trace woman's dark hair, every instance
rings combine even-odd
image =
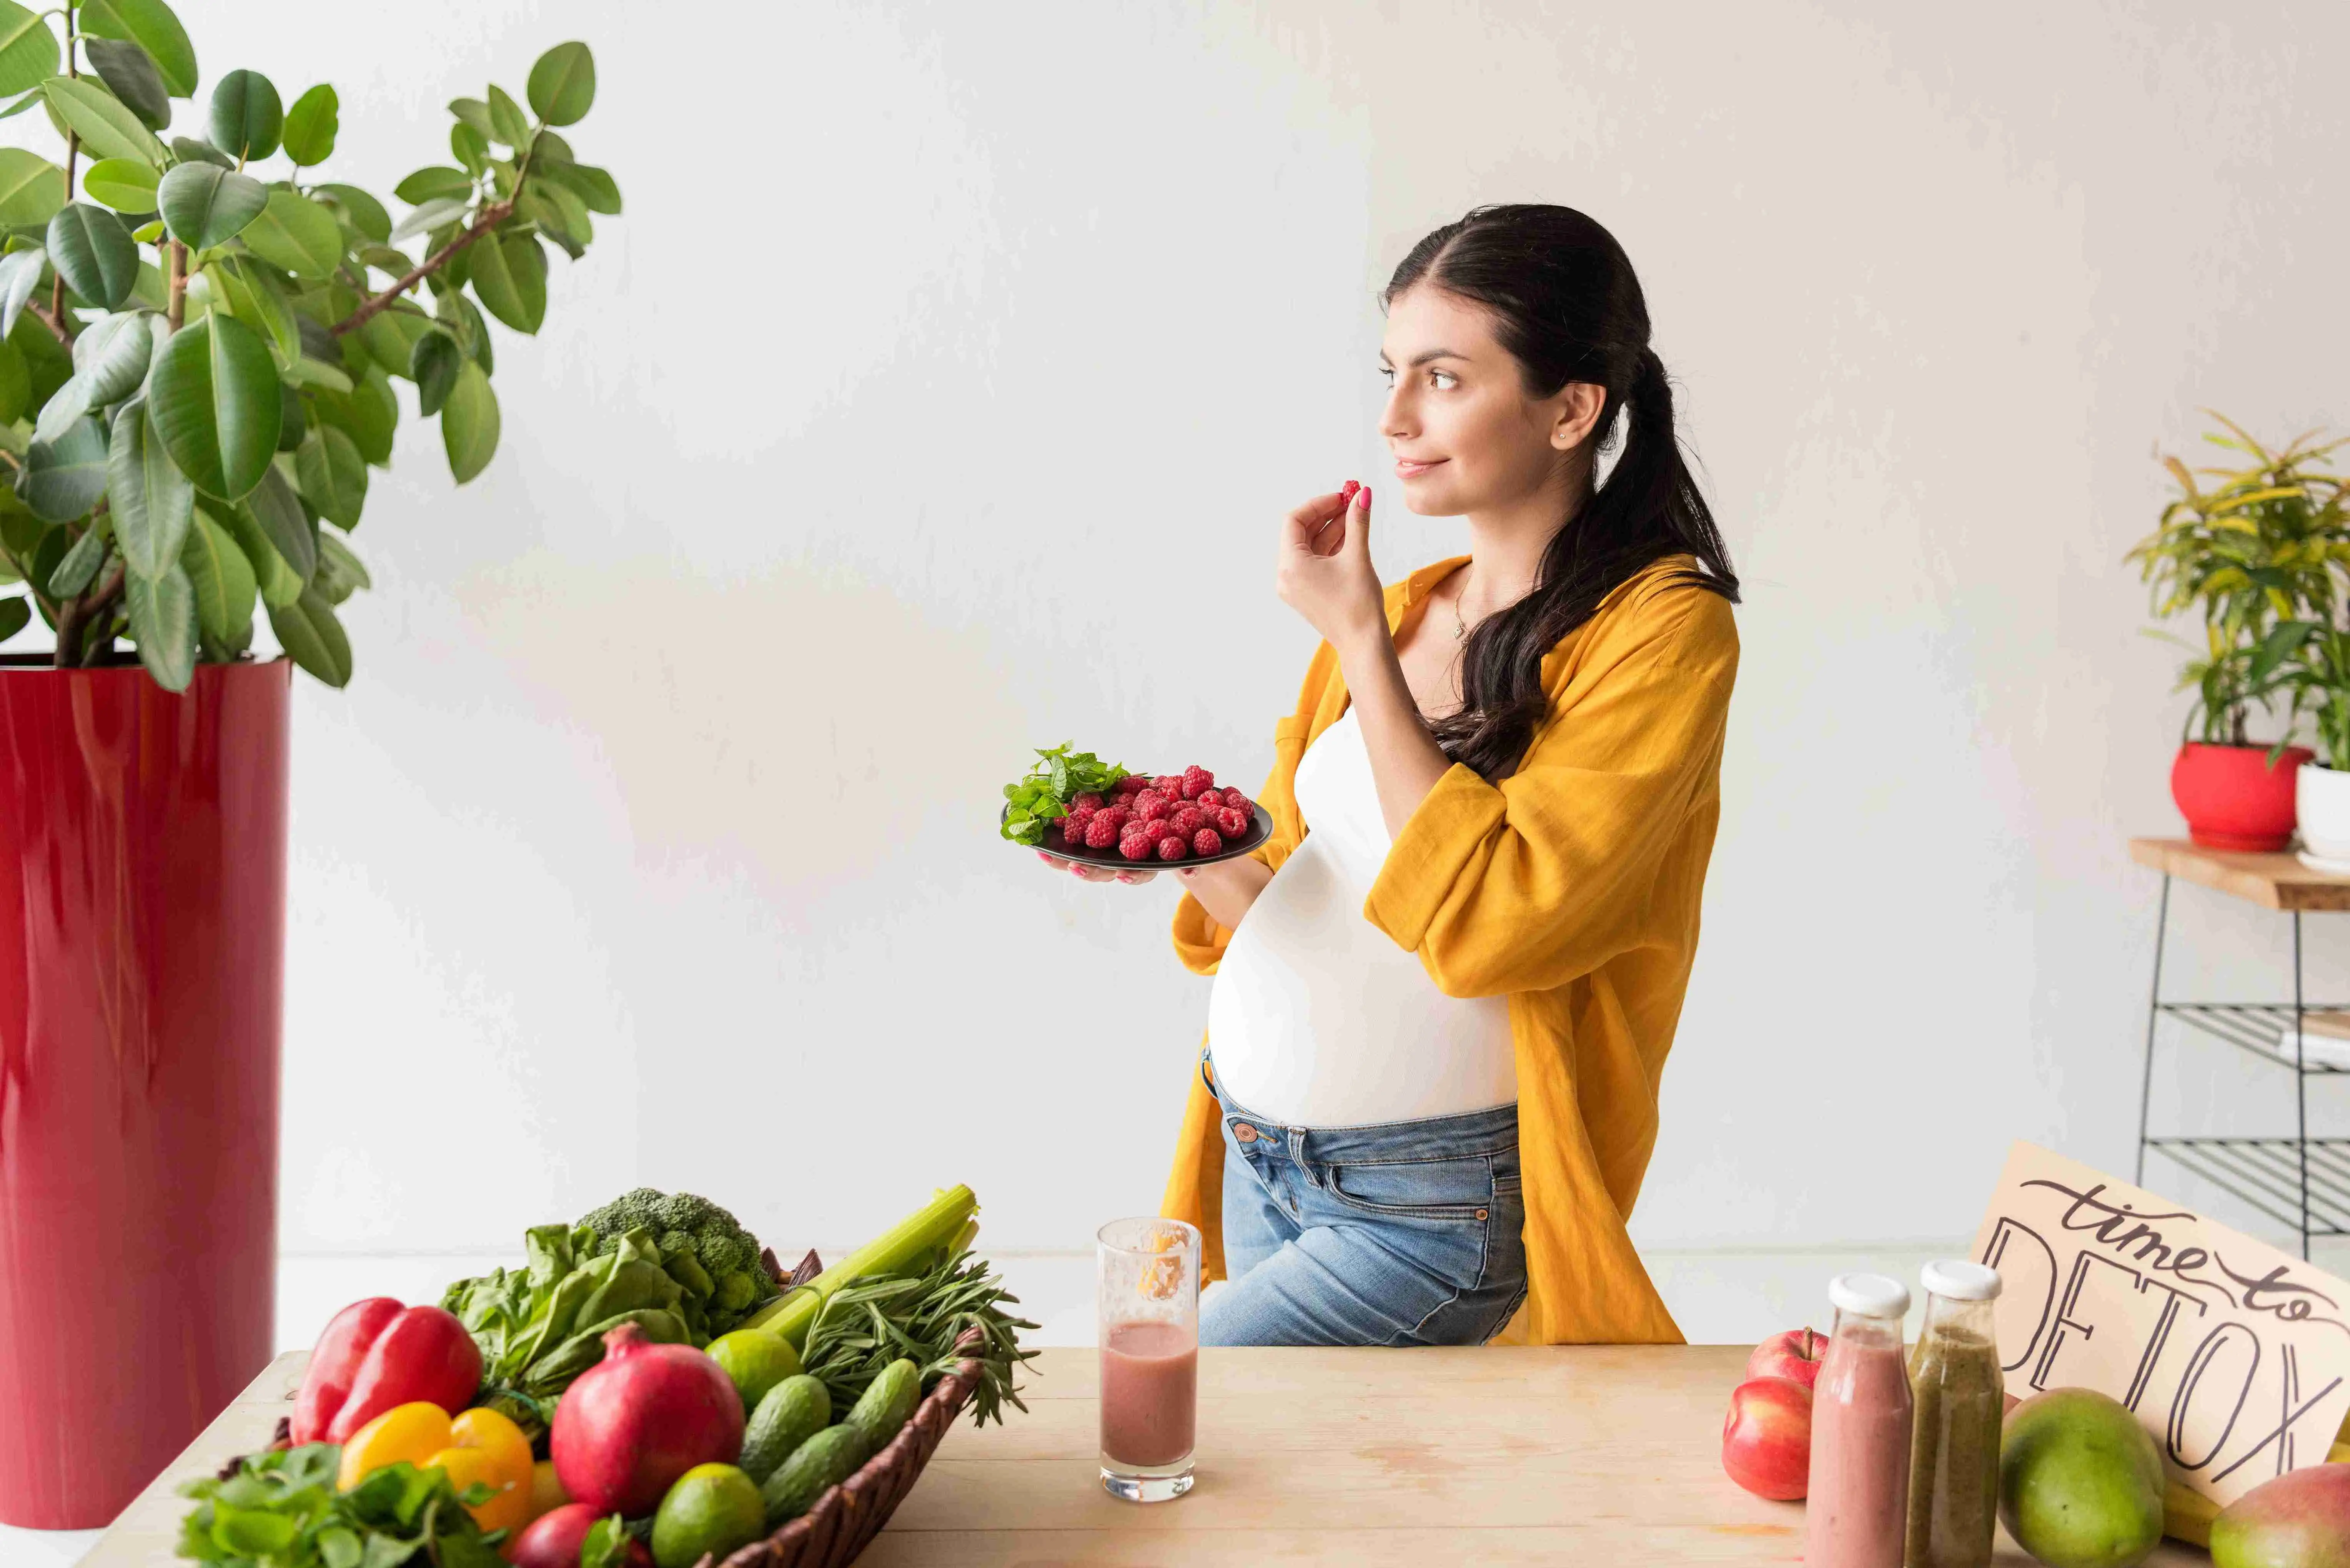
[[[1606,228],[1581,212],[1555,205],[1519,204],[1480,208],[1422,238],[1396,268],[1381,303],[1423,283],[1478,305],[1492,316],[1499,342],[1516,358],[1533,396],[1549,398],[1573,380],[1602,385],[1607,396],[1596,425],[1596,452],[1607,451],[1618,412],[1628,405],[1620,458],[1587,505],[1553,537],[1542,558],[1536,585],[1523,598],[1486,617],[1470,635],[1462,652],[1463,708],[1430,726],[1445,753],[1492,780],[1516,767],[1547,704],[1540,665],[1557,642],[1588,620],[1609,592],[1660,558],[1687,553],[1699,564],[1677,576],[1736,603],[1740,587],[1713,519],[1683,462],[1675,437],[1672,399],[1663,366],[1649,346],[1650,324],[1641,287],[1622,248]]]

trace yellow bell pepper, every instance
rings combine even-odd
[[[371,1472],[398,1462],[443,1470],[460,1495],[477,1483],[487,1487],[495,1494],[468,1511],[484,1531],[518,1528],[532,1517],[534,1467],[529,1441],[510,1419],[491,1408],[467,1409],[453,1419],[431,1402],[415,1402],[394,1407],[361,1427],[344,1446],[338,1478],[338,1490],[349,1490]]]

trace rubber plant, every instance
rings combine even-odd
[[[563,42],[537,58],[520,100],[500,88],[451,103],[450,162],[419,169],[393,188],[402,216],[360,187],[318,177],[338,147],[338,95],[320,83],[286,105],[270,79],[245,68],[221,76],[198,112],[199,67],[189,36],[164,0],[86,0],[40,13],[1,0],[0,117],[42,111],[63,140],[63,164],[20,148],[0,149],[0,472],[14,483],[0,490],[0,642],[40,616],[54,630],[58,668],[120,662],[124,640],[162,687],[183,690],[196,664],[248,658],[257,610],[298,667],[335,687],[350,678],[351,650],[336,608],[369,580],[348,540],[367,503],[369,469],[389,464],[408,381],[416,416],[436,420],[452,476],[461,484],[483,472],[499,442],[490,318],[529,335],[546,315],[549,245],[577,260],[621,199],[608,172],[578,161],[562,133],[590,109],[595,63],[585,43]]]
[[[2205,626],[2202,644],[2182,642],[2191,652],[2177,688],[2199,693],[2187,724],[2208,743],[2245,745],[2248,711],[2290,684],[2290,664],[2319,626],[2331,626],[2341,597],[2337,578],[2350,555],[2342,483],[2326,469],[2327,455],[2343,441],[2313,446],[2314,432],[2305,432],[2279,451],[2271,451],[2225,417],[2206,410],[2229,433],[2206,432],[2204,441],[2251,458],[2248,464],[2194,469],[2172,455],[2161,458],[2179,491],[2165,508],[2158,530],[2128,553],[2151,587],[2154,611],[2159,618],[2199,611]]]

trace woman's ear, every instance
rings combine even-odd
[[[1569,382],[1551,401],[1558,408],[1550,433],[1550,444],[1558,451],[1570,451],[1589,440],[1606,401],[1606,388],[1595,383]]]

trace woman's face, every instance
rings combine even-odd
[[[1605,397],[1603,388],[1573,382],[1547,399],[1529,394],[1518,361],[1495,339],[1492,318],[1482,306],[1424,283],[1390,300],[1380,361],[1393,387],[1381,419],[1407,506],[1419,514],[1447,516],[1501,511],[1554,491],[1565,495],[1577,472],[1590,468],[1586,442]]]

